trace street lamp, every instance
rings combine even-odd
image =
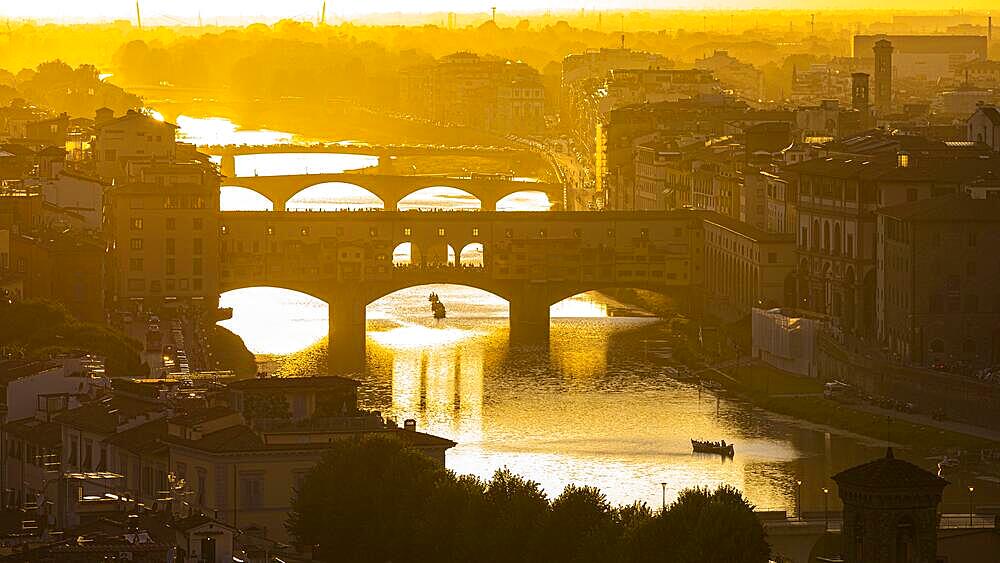
[[[973,525],[973,515],[974,511],[973,500],[974,486],[968,486],[969,498],[969,523],[970,529]]]
[[[828,502],[828,497],[829,489],[825,487],[822,490],[824,494],[824,516],[825,526],[824,531],[828,531],[829,525]]]
[[[801,488],[802,484],[802,480],[797,480],[796,510],[797,519],[801,521],[802,519]]]
[[[665,510],[665,494],[666,482],[661,482],[662,496],[662,509]]]

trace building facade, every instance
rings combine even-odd
[[[902,79],[913,78],[930,81],[951,77],[966,64],[973,61],[987,60],[988,56],[987,36],[982,35],[855,35],[853,42],[854,59],[866,59],[872,56],[873,50],[882,41],[890,43],[893,49],[890,68],[895,77]],[[876,63],[876,89],[879,81],[878,75],[880,71]]]
[[[216,307],[219,293],[218,277],[220,224],[219,199],[220,178],[212,166],[205,162],[190,161],[183,163],[165,164],[143,170],[136,181],[114,186],[108,190],[110,202],[107,227],[111,252],[109,261],[111,306],[118,310],[152,309],[184,303],[208,310]]]
[[[871,156],[831,156],[805,161],[785,168],[789,181],[795,184],[798,201],[799,306],[832,317],[834,325],[846,332],[868,337],[876,336],[876,228],[875,213],[879,208],[962,192],[992,175],[999,162],[994,158],[986,158],[978,147],[941,147],[939,152],[899,150],[894,156],[879,153]]]
[[[795,246],[794,235],[769,233],[746,224],[715,213],[707,213],[704,220],[705,268],[705,281],[706,309],[723,318],[737,320],[749,314],[754,307],[775,307],[789,304],[794,295]]]
[[[904,362],[924,366],[959,366],[983,367],[1000,363],[1000,297],[995,290],[997,263],[992,258],[1000,242],[1000,199],[972,199],[964,193],[883,208],[878,211],[877,269],[878,273],[877,305],[879,341]]]
[[[988,146],[995,152],[1000,152],[1000,111],[997,107],[985,105],[977,108],[975,112],[968,118],[967,125],[967,141],[982,143]]]
[[[177,145],[175,141],[177,126],[161,121],[142,113],[132,110],[123,116],[115,118],[109,109],[98,110],[95,122],[96,137],[92,146],[92,151],[98,176],[109,182],[121,183],[137,176],[141,167],[175,162],[177,153]]]

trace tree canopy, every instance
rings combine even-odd
[[[602,493],[593,487],[570,485],[551,502],[538,484],[502,468],[487,482],[471,476],[457,476],[414,449],[393,438],[371,437],[335,442],[320,463],[306,477],[295,494],[287,528],[300,544],[313,546],[318,559],[404,563],[430,561],[442,563],[476,561],[495,563],[528,563],[538,561],[558,563],[633,563],[660,562],[683,563],[766,563],[770,552],[763,529],[751,506],[737,489],[725,485],[713,491],[702,488],[685,490],[672,505],[656,513],[641,503],[613,508]]]
[[[18,95],[29,100],[34,104],[48,108],[57,113],[66,113],[75,117],[92,117],[97,108],[108,107],[121,114],[127,110],[142,107],[142,100],[137,96],[127,93],[121,88],[102,80],[98,69],[92,65],[86,64],[74,68],[60,60],[55,60],[39,64],[36,69],[24,69],[18,73],[14,81],[4,77],[10,74],[0,75],[0,84],[8,83],[9,89],[3,97],[12,99]]]
[[[148,373],[148,366],[142,363],[140,354],[141,345],[106,326],[90,323],[81,322],[74,317],[60,304],[47,301],[29,301],[13,302],[0,300],[0,355],[11,358],[43,359],[57,353],[78,350],[104,357],[107,373],[111,376],[140,376]]]

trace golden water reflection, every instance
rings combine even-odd
[[[185,115],[181,115],[176,118],[176,123],[179,127],[178,140],[199,146],[212,145],[255,145],[286,144],[292,142],[294,135],[286,132],[267,130],[246,130],[227,118],[219,117],[207,117],[199,118]]]
[[[794,508],[797,479],[807,483],[801,494],[807,510],[822,506],[822,488],[835,471],[869,459],[879,451],[852,440],[780,423],[738,401],[672,378],[658,357],[647,355],[644,342],[664,339],[664,328],[654,318],[640,317],[605,296],[585,294],[554,305],[550,345],[531,349],[512,348],[508,342],[508,304],[495,295],[462,286],[422,286],[394,293],[368,306],[368,368],[360,392],[363,407],[378,410],[399,421],[414,417],[420,429],[455,440],[459,445],[447,453],[449,469],[486,478],[503,466],[539,482],[552,497],[570,482],[600,487],[614,504],[642,500],[655,507],[660,501],[660,482],[667,483],[668,502],[683,488],[727,483],[740,487],[759,508]],[[253,353],[281,355],[272,366],[280,375],[323,374],[327,368],[324,340],[328,327],[328,305],[307,295],[270,288],[251,288],[222,294],[221,306],[234,308],[234,318],[220,323],[240,335]],[[465,193],[439,189],[418,194],[406,205],[439,209],[476,208],[479,202]],[[733,460],[691,454],[689,438],[735,441],[737,455]],[[520,211],[548,209],[548,201],[531,192],[522,192],[501,205]],[[436,291],[448,307],[448,318],[439,323],[430,318],[427,293]],[[275,157],[273,164],[285,173],[304,173],[305,162]],[[450,249],[449,259],[481,259],[481,249]],[[336,194],[316,194],[311,204],[336,204]],[[393,261],[410,261],[410,248],[399,247]],[[257,160],[257,174],[271,163]],[[318,160],[307,163],[315,171]]]
[[[366,396],[368,405],[397,420],[417,419],[420,429],[455,440],[459,445],[448,453],[448,465],[453,471],[487,477],[503,466],[537,481],[553,496],[569,483],[597,485],[617,504],[642,500],[653,505],[660,500],[660,482],[667,482],[668,501],[684,488],[729,483],[746,490],[754,502],[761,506],[787,507],[789,493],[784,486],[787,465],[799,456],[788,441],[739,436],[723,415],[741,407],[699,392],[693,385],[682,384],[647,366],[636,372],[612,357],[632,331],[652,330],[656,321],[645,319],[572,319],[554,320],[551,349],[509,349],[504,322],[470,321],[467,327],[395,326],[391,323],[371,328],[369,386],[383,391]],[[741,447],[735,460],[691,454],[689,438],[694,436],[735,438]]]

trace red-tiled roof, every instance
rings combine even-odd
[[[270,451],[308,450],[323,450],[328,447],[328,443],[296,443],[266,444],[260,435],[247,425],[236,425],[206,435],[197,440],[189,440],[170,435],[165,440],[176,445],[213,453],[250,453]],[[457,444],[453,441],[429,434],[396,428],[389,428],[382,430],[368,430],[359,432],[349,431],[327,433],[332,437],[348,438],[379,434],[393,435],[405,443],[417,447],[438,447],[451,448]]]
[[[58,423],[45,421],[31,417],[12,421],[7,423],[5,428],[8,434],[47,448],[58,448],[61,444],[61,427]]]
[[[115,433],[120,424],[143,414],[155,415],[165,410],[165,406],[157,402],[145,400],[139,398],[120,395],[112,395],[64,412],[56,416],[56,421],[75,428],[101,433],[110,434]]]
[[[990,199],[973,199],[964,194],[955,194],[916,201],[879,209],[878,214],[905,220],[925,222],[976,221],[1000,222],[1000,200]]]
[[[105,441],[136,454],[145,454],[155,452],[163,448],[162,440],[167,434],[167,423],[165,418],[161,418],[115,434]]]

